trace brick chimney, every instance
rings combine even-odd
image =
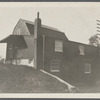
[[[35,20],[34,31],[34,35],[36,39],[38,37],[36,36],[40,34],[41,23],[41,19],[39,17],[39,11],[37,14],[37,18]]]
[[[37,14],[37,18],[35,19],[34,32],[34,67],[37,69],[41,69],[43,61],[42,60],[42,55],[43,57],[42,52],[42,43],[41,45],[42,41],[41,26],[41,19],[39,17],[39,11]]]

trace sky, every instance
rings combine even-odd
[[[28,20],[34,22],[34,21],[37,16],[37,12],[40,12],[40,17],[42,21],[42,24],[45,25],[50,26],[56,28],[65,33],[67,37],[69,40],[83,43],[88,44],[89,42],[89,38],[93,35],[97,33],[96,31],[97,29],[97,21],[95,20],[100,20],[100,3],[94,5],[93,3],[88,4],[78,3],[71,4],[65,3],[52,3],[46,4],[48,3],[41,4],[43,3],[38,4],[32,3],[22,4],[18,3],[16,6],[15,2],[13,5],[13,3],[9,5],[9,3],[4,4],[0,3],[0,40],[1,40],[7,36],[11,34],[12,34],[14,28],[19,20],[19,19],[23,19]],[[6,44],[2,43],[1,45],[0,43],[0,56],[4,57],[5,59],[6,55]],[[43,6],[40,6],[41,5]]]

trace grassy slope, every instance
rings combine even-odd
[[[92,85],[88,85],[76,86],[79,88],[79,92],[82,93],[100,93],[100,82],[97,86],[97,84]]]
[[[57,80],[39,71],[33,69],[33,68],[25,66],[20,66],[6,65],[0,64],[0,93],[64,93],[68,92],[68,90],[67,86],[66,86]]]

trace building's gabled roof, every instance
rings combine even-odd
[[[66,33],[55,31],[50,29],[44,28],[40,29],[42,30],[42,35],[44,35],[51,38],[59,39],[64,40],[68,40],[65,34]]]
[[[56,28],[51,27],[46,25],[41,25],[41,27],[48,29],[55,30],[53,31],[63,32],[61,31]],[[27,23],[34,26],[35,23],[34,22],[22,19],[19,20],[21,20],[26,24]]]
[[[62,32],[55,28],[50,27],[45,25],[41,25],[42,29],[41,30],[41,34],[46,36],[49,37],[61,39],[67,40],[66,39],[68,40],[65,34],[63,33],[65,32]],[[32,35],[34,34],[34,22],[29,21],[22,19],[20,19],[26,26],[31,36]]]
[[[94,48],[98,48],[98,47],[91,45],[87,44],[74,41],[69,40],[70,43],[80,45],[86,46]]]

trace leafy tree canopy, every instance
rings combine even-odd
[[[96,34],[92,36],[89,38],[89,44],[95,46],[100,47],[100,34]]]

